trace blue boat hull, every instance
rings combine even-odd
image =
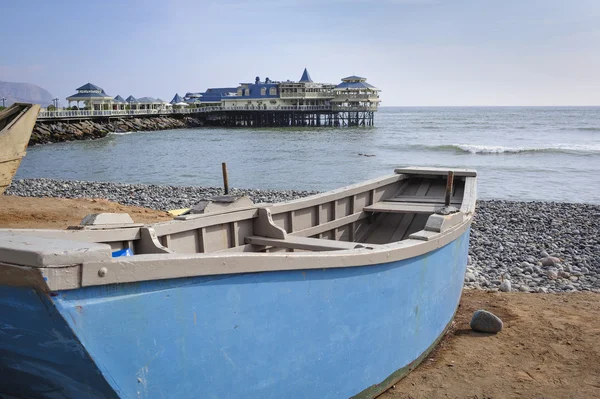
[[[415,366],[444,332],[454,315],[460,299],[467,261],[469,230],[444,247],[422,256],[386,264],[345,268],[268,272],[166,280],[92,287],[60,292],[53,297],[24,288],[0,286],[0,312],[3,316],[0,336],[0,393],[17,396],[16,388],[33,397],[66,398],[190,398],[194,397],[211,398],[347,398],[356,395],[368,397],[376,395]],[[38,386],[33,381],[47,381]]]

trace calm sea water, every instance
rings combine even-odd
[[[17,174],[17,178],[43,177],[48,178],[179,185],[218,186],[222,185],[221,162],[228,162],[230,186],[241,188],[329,190],[370,178],[393,173],[394,168],[404,166],[464,167],[477,169],[479,173],[479,197],[487,199],[534,200],[600,203],[600,107],[491,107],[441,108],[391,107],[382,109],[376,115],[376,127],[368,128],[231,129],[227,128],[210,128],[114,134],[97,141],[60,143],[30,148]]]

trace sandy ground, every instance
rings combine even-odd
[[[380,397],[387,399],[447,398],[495,399],[500,398],[600,398],[600,294],[584,293],[553,294],[495,293],[468,290],[464,291],[461,304],[452,328],[438,347],[418,368]],[[78,224],[87,214],[103,212],[125,212],[130,214],[135,222],[152,222],[171,219],[167,213],[143,208],[125,206],[104,200],[37,198],[25,198],[0,195],[0,227],[41,228],[63,228]],[[501,317],[504,322],[504,330],[496,335],[473,333],[468,325],[473,312],[478,309],[486,309]]]
[[[452,398],[490,399],[505,398],[600,398],[600,294],[588,293],[550,294],[499,293],[465,290],[453,328],[430,357],[418,368],[380,397],[387,399]],[[469,329],[469,320],[476,309],[487,309],[502,318],[505,328],[497,335],[476,333]]]
[[[79,225],[83,218],[89,214],[105,212],[122,213],[128,213],[136,223],[149,223],[172,219],[166,212],[137,207],[127,206],[101,199],[68,199],[46,198],[35,198],[11,196],[0,196],[0,228],[44,228],[63,229],[73,225]]]

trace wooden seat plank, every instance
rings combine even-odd
[[[277,247],[282,248],[306,250],[319,251],[346,250],[364,247],[372,247],[372,245],[364,244],[353,242],[340,241],[294,236],[289,235],[284,239],[277,239],[259,236],[254,236],[246,237],[245,241],[248,244]]]
[[[453,170],[455,177],[476,177],[477,175],[476,170],[469,169],[455,168],[446,169],[446,168],[419,167],[408,167],[406,168],[401,168],[395,169],[395,173],[400,174],[416,175],[435,176],[446,176],[448,172]]]
[[[445,201],[444,197],[440,198],[436,197],[436,198],[421,197],[405,196],[397,196],[399,197],[389,198],[384,201],[389,202],[399,202],[414,203],[433,204],[437,204],[443,206]],[[451,198],[451,205],[458,205],[462,204],[462,198]]]
[[[428,214],[433,213],[437,210],[443,207],[443,204],[440,205],[436,204],[416,203],[404,202],[379,202],[377,203],[363,208],[363,211],[374,212],[404,213],[421,213]]]

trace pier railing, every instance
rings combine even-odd
[[[343,93],[343,92],[336,95],[331,101],[335,102],[354,101],[379,101],[379,96],[376,94],[363,94]]]
[[[335,96],[333,92],[281,92],[280,97],[283,98],[332,98]]]
[[[38,115],[38,119],[50,119],[73,118],[111,117],[126,116],[166,115],[179,114],[190,114],[204,112],[209,112],[218,110],[222,107],[201,107],[203,108],[150,109],[126,110],[69,110],[41,111]]]
[[[159,109],[119,110],[71,110],[41,111],[38,115],[38,120],[67,119],[90,119],[98,117],[119,117],[155,115],[159,116],[180,115],[229,111],[323,111],[346,112],[358,112],[365,111],[372,112],[377,110],[377,106],[365,106],[353,107],[332,105],[334,106],[313,106],[309,105],[301,106],[277,106],[252,105],[248,106],[223,107],[219,106],[187,108]]]

